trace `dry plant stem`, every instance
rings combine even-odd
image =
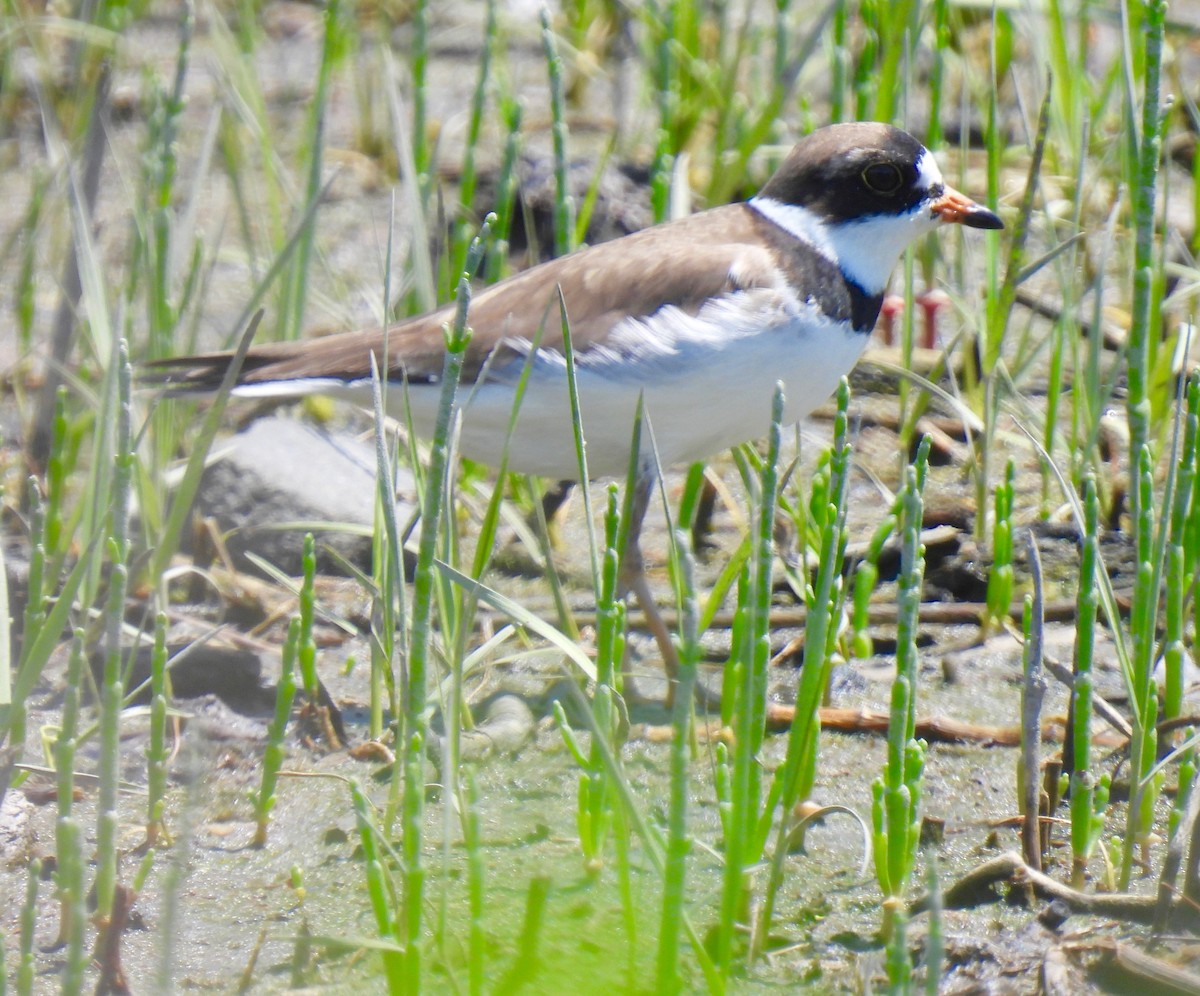
[[[1101,938],[1096,943],[1086,946],[1089,950],[1102,952],[1106,960],[1114,962],[1126,973],[1136,976],[1140,980],[1142,987],[1139,991],[1150,993],[1200,993],[1200,974],[1148,954],[1128,942],[1109,938]]]
[[[121,961],[121,941],[128,923],[137,895],[129,886],[119,885],[116,890],[109,918],[97,942],[96,958],[100,968],[100,977],[95,990],[97,994],[118,993],[129,993],[130,991]]]
[[[920,608],[918,618],[921,623],[928,625],[977,623],[987,607],[986,603],[972,602],[954,603],[925,603]],[[803,606],[773,607],[770,617],[772,628],[804,627],[808,618],[808,610]],[[1070,622],[1075,618],[1076,608],[1074,599],[1058,599],[1045,603],[1045,620],[1055,622]],[[873,625],[894,626],[898,617],[895,604],[874,602],[869,605],[868,619]],[[733,623],[733,612],[724,610],[712,614],[707,620],[710,628],[729,628]],[[649,629],[650,625],[641,614],[631,613],[628,618],[630,629]],[[577,611],[574,616],[579,625],[594,625],[595,615],[586,611]],[[1009,609],[1009,618],[1014,621],[1021,621],[1023,604],[1014,602]],[[665,626],[675,626],[677,617],[672,609],[662,614]],[[1121,597],[1117,607],[1124,616],[1128,610],[1128,603]]]
[[[1190,837],[1194,858],[1199,841],[1196,836],[1196,829],[1200,821],[1200,792],[1193,783],[1183,825],[1170,836],[1157,891],[1158,901],[1153,923],[1156,934],[1165,931],[1173,897],[1178,892],[1174,886],[1184,859],[1184,841]],[[1185,899],[1193,899],[1187,893],[1185,879]],[[1181,773],[1181,791],[1183,786]]]
[[[62,292],[54,321],[44,381],[39,394],[28,454],[35,465],[44,466],[51,449],[57,394],[70,360],[82,292],[82,282],[77,253],[73,248],[69,254],[62,280]],[[107,142],[107,124],[111,77],[110,65],[106,59],[100,67],[96,82],[91,115],[83,153],[82,204],[79,209],[89,223],[94,213],[104,153]]]
[[[1040,762],[1041,731],[1040,718],[1046,684],[1042,665],[1044,625],[1042,617],[1043,597],[1040,557],[1032,531],[1026,533],[1028,559],[1033,583],[1033,597],[1029,607],[1025,654],[1025,677],[1022,696],[1022,754],[1024,823],[1022,829],[1022,843],[1026,861],[1033,869],[1041,870],[1040,799],[1041,795]]]
[[[671,705],[680,668],[679,654],[663,616],[658,607],[646,576],[639,538],[657,475],[654,469],[643,466],[639,468],[635,481],[631,515],[625,545],[621,558],[619,593],[632,593],[637,600],[645,625],[658,645],[669,682],[667,701]]]
[[[914,736],[929,743],[975,743],[991,747],[1019,747],[1022,732],[1018,726],[986,726],[945,717],[934,716],[915,719]],[[822,707],[817,711],[821,729],[847,734],[886,734],[889,717],[889,713],[863,708]],[[771,732],[786,732],[795,720],[794,706],[777,703],[768,703],[765,714],[766,729]],[[709,725],[698,727],[699,739],[724,740],[731,736],[730,729],[714,717]],[[652,742],[666,742],[672,737],[672,727],[660,725],[647,725],[639,728],[643,737]],[[1063,735],[1062,722],[1051,719],[1043,723],[1041,736],[1043,741],[1061,742]],[[1097,735],[1092,741],[1097,745],[1112,749],[1124,749],[1129,738],[1110,735]],[[698,688],[697,694],[700,705],[720,709],[721,700],[718,691]]]
[[[1010,851],[988,860],[963,876],[943,893],[943,907],[949,909],[968,909],[996,900],[993,885],[1005,882],[1030,886],[1037,898],[1063,901],[1075,913],[1147,924],[1152,921],[1158,900],[1156,896],[1127,893],[1086,893],[1063,884],[1049,876],[1028,866],[1017,852]],[[1200,913],[1189,903],[1174,903],[1169,921],[1184,926],[1200,923]],[[908,908],[910,917],[929,909],[930,897],[926,895],[915,899]]]

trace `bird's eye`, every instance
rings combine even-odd
[[[878,163],[865,168],[861,174],[863,181],[869,189],[876,193],[887,195],[892,195],[898,192],[903,185],[904,179],[900,169],[896,165],[889,163]]]

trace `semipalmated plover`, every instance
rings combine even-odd
[[[558,306],[561,288],[574,348],[589,473],[597,477],[625,475],[637,402],[642,397],[662,463],[692,462],[765,433],[776,382],[785,384],[787,422],[799,420],[824,401],[859,358],[876,321],[890,274],[904,249],[915,239],[947,222],[988,230],[1004,227],[998,216],[947,185],[930,152],[910,134],[883,123],[851,123],[822,128],[800,140],[757,196],[572,253],[510,277],[473,297],[468,318],[474,333],[466,353],[460,450],[474,460],[496,464],[503,449],[518,379],[536,340],[531,375],[508,451],[508,469],[562,479],[578,477]],[[337,395],[369,400],[371,353],[390,381],[405,380],[416,433],[429,434],[437,410],[444,356],[443,326],[454,319],[452,305],[390,327],[252,347],[245,361],[235,393],[252,396]],[[231,354],[221,353],[164,360],[156,368],[177,390],[210,389],[219,384]],[[404,416],[403,391],[387,394],[395,414]],[[644,588],[635,588],[645,611]]]

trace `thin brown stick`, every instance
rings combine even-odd
[[[1099,953],[1103,959],[1139,981],[1135,991],[1159,994],[1173,993],[1188,994],[1200,994],[1200,975],[1181,966],[1150,955],[1128,942],[1110,938],[1104,938],[1082,945],[1070,945],[1069,950]]]
[[[1020,886],[1028,885],[1037,898],[1063,901],[1073,912],[1147,924],[1153,919],[1157,902],[1157,896],[1122,893],[1087,893],[1074,889],[1027,865],[1018,852],[1009,851],[989,860],[967,873],[943,893],[943,907],[950,909],[971,908],[996,899],[995,886],[1005,882]],[[1171,922],[1194,926],[1200,920],[1200,913],[1188,903],[1176,902],[1172,908]],[[909,906],[910,916],[927,911],[930,898],[926,895],[917,898]]]
[[[917,718],[914,735],[931,743],[978,743],[992,746],[1015,747],[1020,744],[1020,729],[1015,726],[1002,727],[984,726],[945,717]],[[863,733],[886,736],[889,718],[888,713],[864,708],[821,707],[818,712],[822,729],[845,733]],[[782,732],[789,728],[794,718],[794,708],[790,705],[767,703],[766,726],[773,732]],[[1042,731],[1043,740],[1061,742],[1063,735],[1063,721],[1057,719],[1045,721]],[[649,725],[642,728],[642,736],[655,742],[669,740],[671,727]],[[1115,748],[1124,746],[1127,740],[1111,734],[1097,734],[1093,742]],[[718,723],[712,727],[712,735],[728,736],[728,731],[721,729]],[[719,698],[712,695],[709,701],[719,709]]]

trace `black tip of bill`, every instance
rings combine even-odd
[[[961,220],[961,224],[967,227],[989,230],[1002,230],[1005,226],[1000,217],[989,209],[976,204],[971,209],[967,210]]]

